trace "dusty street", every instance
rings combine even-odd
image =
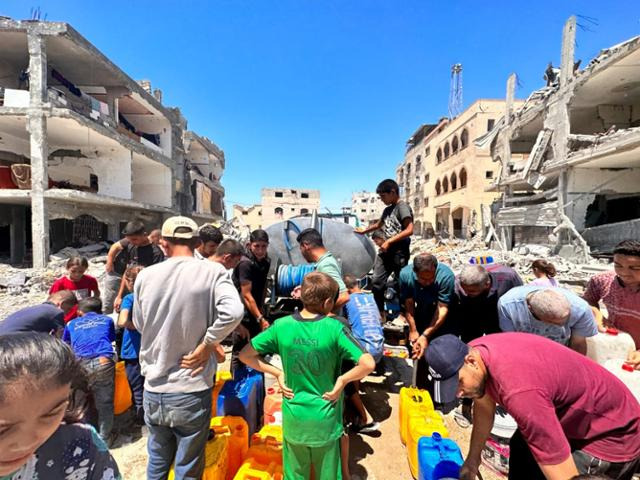
[[[402,445],[399,434],[398,407],[400,380],[411,372],[409,366],[405,368],[394,361],[384,376],[378,375],[369,376],[361,383],[362,399],[374,420],[380,422],[380,433],[373,435],[350,434],[350,467],[353,480],[365,480],[412,479],[407,459],[406,448]],[[125,479],[140,480],[145,479],[146,455],[146,438],[142,437],[133,442],[111,450]],[[445,422],[452,438],[457,442],[465,455],[467,450],[471,429],[461,429],[453,419],[453,413],[445,416]],[[485,480],[496,480],[502,478],[482,466],[481,472]],[[228,361],[221,368],[228,368]]]

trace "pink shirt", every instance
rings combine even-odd
[[[505,408],[516,421],[536,460],[543,465],[557,464],[567,459],[573,450],[580,449],[593,456],[609,462],[627,462],[640,456],[640,405],[626,386],[611,373],[588,358],[564,346],[540,336],[524,333],[502,333],[482,337],[468,343],[478,350],[488,371],[485,393]]]
[[[548,277],[544,278],[537,278],[529,283],[529,285],[534,285],[552,287],[557,287],[558,285],[557,281],[552,277]]]
[[[598,306],[598,302],[602,300],[606,307],[609,321],[617,328],[630,334],[634,340],[637,348],[640,349],[640,290],[624,286],[620,281],[614,271],[596,274],[589,281],[583,297],[591,306]]]

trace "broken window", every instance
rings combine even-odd
[[[421,163],[421,157],[419,154],[416,158],[416,163],[418,167]]]
[[[283,196],[283,192],[279,191],[276,191],[275,193],[275,197],[278,198],[282,198]]]
[[[445,176],[442,183],[442,189],[443,193],[447,193],[449,190],[449,181],[447,177]]]
[[[100,222],[93,216],[84,214],[77,217],[73,220],[61,219],[55,219],[50,221],[50,246],[53,252],[68,246],[79,247],[105,240],[108,236],[108,228],[107,224]]]
[[[469,134],[467,129],[465,127],[462,132],[460,137],[461,149],[463,149],[467,147],[468,146],[469,138]]]
[[[441,193],[441,184],[440,180],[437,180],[435,186],[436,195],[440,195]]]
[[[495,123],[495,119],[488,119],[487,124],[487,132],[491,131],[494,127]]]
[[[280,207],[276,207],[274,211],[275,215],[279,215],[282,216],[283,214],[283,209]]]
[[[452,146],[452,154],[456,154],[458,152],[459,144],[458,138],[457,136],[453,138],[451,146]]]
[[[302,215],[310,213],[309,212],[307,208],[303,208],[300,210],[300,214]]]
[[[613,195],[596,195],[594,201],[587,206],[585,217],[585,228],[631,220],[640,218],[640,196],[635,196],[621,195],[617,196]]]
[[[428,207],[429,205],[429,199],[430,198],[426,197],[424,199],[424,207]]]
[[[449,157],[450,153],[450,146],[448,142],[447,142],[444,147],[444,158],[446,159]]]
[[[430,155],[430,147],[426,147],[425,152],[425,157],[426,157]]]
[[[430,177],[429,174],[426,174],[425,177],[425,183],[426,183],[428,182]]]
[[[442,150],[439,148],[436,155],[436,163],[439,164],[442,160]]]
[[[485,178],[488,179],[492,179],[493,177],[493,171],[486,171],[485,174]]]
[[[466,187],[467,181],[467,173],[465,168],[462,168],[459,175],[460,188],[462,188]]]
[[[452,173],[450,182],[451,184],[451,190],[455,190],[457,187],[457,176],[455,172],[453,173]]]
[[[301,198],[308,199],[309,197],[309,193],[302,192],[301,194]]]

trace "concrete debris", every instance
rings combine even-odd
[[[4,263],[0,263],[0,321],[10,314],[22,308],[44,302],[48,296],[49,289],[56,279],[60,278],[66,274],[65,266],[67,258],[51,262],[46,269],[21,268],[12,266]],[[102,281],[105,275],[106,255],[99,255],[89,258],[89,267],[86,274],[98,279],[101,291],[103,290]],[[83,256],[90,257],[89,253]]]
[[[441,261],[449,265],[457,273],[474,257],[491,256],[494,262],[513,267],[521,276],[526,283],[532,280],[531,264],[535,259],[543,258],[553,263],[558,271],[556,278],[560,283],[573,288],[579,293],[592,275],[613,268],[607,260],[590,259],[587,263],[576,260],[576,255],[571,256],[566,252],[568,259],[553,253],[551,247],[531,243],[516,245],[513,251],[501,251],[497,249],[487,248],[481,239],[462,240],[458,239],[422,238],[415,235],[412,240],[412,256],[425,252],[433,253]],[[0,320],[18,309],[45,301],[51,286],[55,280],[66,274],[65,266],[68,256],[79,254],[89,257],[89,267],[86,274],[97,278],[102,291],[102,281],[105,275],[106,251],[109,246],[107,242],[80,248],[66,248],[55,254],[56,260],[52,260],[47,269],[18,268],[0,262]],[[235,238],[244,243],[248,242],[249,227],[226,222],[220,225],[225,236]]]
[[[556,279],[561,284],[572,286],[579,292],[585,287],[589,278],[596,273],[609,270],[613,267],[605,260],[591,259],[587,262],[577,261],[575,255],[570,259],[554,254],[549,246],[533,244],[526,244],[516,245],[512,251],[502,251],[486,247],[481,240],[442,239],[434,238],[428,239],[414,237],[411,244],[412,248],[411,253],[412,257],[420,253],[432,253],[441,261],[448,264],[456,274],[475,257],[492,257],[494,262],[512,267],[519,273],[525,283],[531,282],[534,278],[531,268],[532,262],[537,259],[544,259],[553,263],[557,271]]]
[[[70,258],[79,255],[79,251],[72,247],[65,247],[59,251],[54,254],[51,254],[49,258],[50,262],[59,262]]]
[[[86,256],[109,250],[110,244],[106,242],[100,242],[100,243],[88,245],[78,248],[79,253]]]
[[[79,248],[70,247],[66,247],[49,256],[50,261],[55,263],[64,262],[70,258],[76,256],[81,256],[86,257],[91,261],[97,254],[104,254],[108,252],[110,245],[108,242],[99,242],[99,243],[87,245]]]
[[[523,244],[514,249],[515,252],[521,255],[527,255],[531,254],[539,258],[548,258],[551,254],[551,248],[547,246],[542,245],[528,244]]]
[[[219,227],[225,238],[232,238],[236,240],[245,245],[249,242],[250,232],[251,234],[251,229],[241,218],[235,217],[233,219],[226,221],[220,223]]]

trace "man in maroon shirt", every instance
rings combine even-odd
[[[526,480],[567,480],[580,473],[599,473],[618,480],[629,480],[640,468],[640,405],[623,383],[598,364],[562,345],[537,335],[522,333],[502,333],[482,337],[465,344],[455,336],[445,335],[432,341],[426,354],[432,377],[437,380],[442,396],[474,398],[474,422],[469,453],[461,470],[460,479],[471,480],[476,478],[481,459],[481,452],[493,426],[496,404],[502,405],[518,424],[519,432],[512,438],[509,466],[509,479]]]

